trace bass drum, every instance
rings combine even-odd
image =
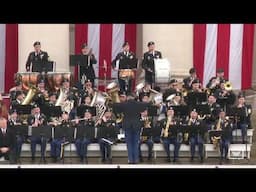
[[[171,66],[169,62],[166,58],[162,59],[154,59],[155,73],[155,82],[158,83],[168,83],[170,81],[171,73]]]

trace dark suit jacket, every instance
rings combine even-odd
[[[1,129],[0,130],[0,148],[2,147],[6,147],[13,148],[15,144],[15,134],[10,130],[12,129],[7,128],[6,133],[4,136]]]
[[[154,72],[155,70],[154,63],[154,59],[161,58],[162,58],[162,55],[160,51],[154,51],[154,55],[150,52],[145,52],[143,58],[142,64],[142,68],[146,70],[147,71],[145,72],[149,72],[147,70],[150,69]]]
[[[26,65],[26,69],[29,69],[30,70],[31,63],[34,61],[38,61],[47,62],[48,60],[48,53],[44,51],[40,51],[38,55],[36,57],[35,52],[36,51],[34,51],[30,53],[27,60]],[[34,68],[32,64],[32,73],[34,70]]]
[[[124,129],[130,129],[137,130],[141,128],[140,115],[140,113],[144,111],[147,108],[148,104],[148,103],[139,102],[134,100],[129,100],[123,103],[117,103],[113,104],[113,109],[114,107],[115,112],[120,113],[124,113],[123,124]]]

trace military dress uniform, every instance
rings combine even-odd
[[[126,59],[130,60],[134,60],[136,57],[134,53],[130,51],[125,52],[124,50],[123,52],[119,52],[115,58],[112,62],[112,67],[115,68],[116,68],[117,64],[117,61],[122,62],[120,61]],[[132,79],[128,79],[128,81],[126,84],[126,80],[120,78],[120,75],[118,71],[118,79],[120,90],[121,91],[123,92],[124,90],[127,94],[131,93],[132,89]],[[127,69],[127,66],[121,66],[119,63],[119,69]],[[123,47],[127,45],[129,43],[125,42],[127,43],[124,43]]]
[[[152,159],[153,147],[154,142],[153,141],[152,134],[153,124],[153,120],[152,118],[147,116],[148,117],[141,117],[141,119],[140,120],[142,125],[141,126],[141,136],[139,146],[139,157],[141,162],[143,161],[141,149],[141,145],[144,144],[146,144],[148,148],[148,160],[150,160]],[[151,129],[151,133],[149,135],[143,136],[144,129],[145,130],[147,129]],[[149,126],[148,124],[149,127],[145,127],[148,122]]]
[[[93,120],[91,119],[87,119],[89,120],[81,120],[77,128],[77,135],[75,141],[76,150],[81,162],[84,163],[88,163],[87,158],[87,151],[88,145],[92,143],[95,137],[95,124]]]
[[[51,142],[51,157],[55,159],[54,160],[55,162],[60,160],[62,157],[60,156],[61,152],[61,148],[62,144],[66,142],[67,140],[66,135],[65,137],[65,133],[64,132],[63,136],[56,138],[54,138]],[[69,121],[65,121],[63,120],[59,126],[62,126],[58,129],[68,129],[72,126],[71,125]]]
[[[31,62],[32,64],[32,72],[41,72],[43,71],[38,71],[36,70],[34,64],[33,66],[33,62],[42,62],[43,65],[45,63],[43,62],[48,62],[48,57],[49,57],[47,52],[40,50],[38,53],[34,51],[29,53],[29,55],[27,59],[26,66],[27,71],[29,71],[31,67]],[[39,45],[40,45],[40,42],[36,42],[35,41],[34,46]]]
[[[31,145],[32,161],[36,160],[35,159],[36,148],[36,144],[40,144],[41,146],[41,161],[46,162],[45,158],[45,154],[46,146],[48,139],[46,137],[42,136],[38,137],[32,136],[28,139],[30,139]],[[38,115],[30,115],[27,120],[28,125],[31,126],[35,123],[36,120],[41,120],[43,121],[42,125],[46,125],[46,116],[44,114],[40,114]],[[36,107],[38,106],[33,106]]]
[[[100,125],[98,127],[98,143],[99,143],[102,160],[102,162],[110,161],[108,162],[112,164],[111,148],[112,145],[116,142],[117,138],[118,129],[117,129],[115,121],[110,119],[111,120],[103,121],[102,121]]]
[[[160,51],[149,51],[144,53],[142,63],[142,67],[145,71],[145,81],[150,84],[151,84],[151,87],[153,83],[155,83],[155,64],[154,59],[161,59],[162,57],[162,55]],[[153,42],[149,42],[148,44],[148,48],[149,46],[154,44]]]
[[[203,122],[203,121],[196,119],[189,119],[186,124],[189,125],[196,127],[196,130],[192,130],[191,131],[192,127],[188,128],[190,129],[188,133],[189,133],[189,139],[191,154],[191,161],[193,161],[194,160],[195,152],[196,145],[198,145],[199,154],[200,158],[200,161],[203,162],[203,151],[204,139],[204,135],[206,132],[206,127]]]
[[[170,144],[173,144],[174,146],[174,157],[173,162],[176,162],[178,159],[179,151],[181,143],[181,141],[178,130],[176,129],[172,129],[173,124],[174,125],[178,125],[179,122],[173,118],[171,118],[171,121],[168,121],[168,117],[160,121],[160,126],[162,130],[162,133],[161,138],[165,151],[167,155],[167,161],[170,162]],[[164,133],[166,131],[169,133],[166,136]],[[168,110],[173,110],[172,107],[169,107]],[[169,122],[169,125],[167,125],[167,122]],[[166,130],[167,129],[168,129],[170,130]]]

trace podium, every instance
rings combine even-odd
[[[155,73],[155,82],[158,83],[168,83],[170,81],[170,77],[171,67],[170,63],[167,58],[163,58],[165,59],[154,59]]]

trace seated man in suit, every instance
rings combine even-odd
[[[7,120],[5,118],[1,117],[0,118],[0,151],[0,157],[4,157],[5,160],[10,160],[10,155],[13,148],[15,144],[15,137],[13,133],[10,129],[7,128]]]
[[[28,73],[31,69],[31,62],[32,64],[32,72],[42,72],[42,70],[39,70],[35,68],[34,63],[35,62],[42,62],[43,65],[45,63],[43,62],[48,62],[48,57],[49,57],[47,52],[41,50],[41,43],[38,41],[36,41],[33,45],[35,51],[31,52],[30,53],[27,60],[26,65],[26,70]]]

